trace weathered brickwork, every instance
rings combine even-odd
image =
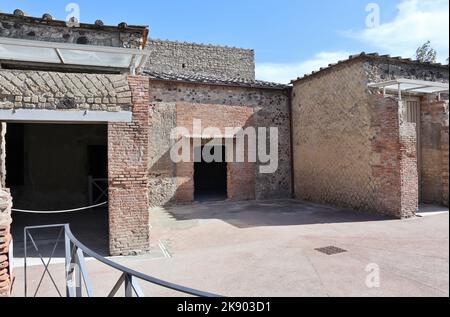
[[[12,276],[11,276],[9,264],[12,259],[9,259],[9,249],[11,241],[10,226],[12,221],[11,217],[12,199],[9,191],[3,190],[0,185],[0,297],[9,296],[11,287]]]
[[[146,67],[152,71],[161,72],[190,73],[197,74],[214,75],[226,78],[234,78],[255,79],[255,68],[254,51],[252,50],[229,47],[180,42],[157,40],[149,40],[149,47],[151,53],[151,57]]]
[[[400,183],[401,181],[399,188],[401,192],[401,205],[400,209],[402,218],[409,218],[414,216],[418,210],[419,206],[419,187],[417,152],[417,139],[416,124],[403,122],[400,126]]]
[[[297,198],[386,214],[398,217],[408,217],[417,210],[417,197],[411,201],[407,199],[417,193],[417,181],[409,186],[402,182],[402,176],[405,180],[415,177],[409,174],[409,167],[415,162],[411,157],[411,148],[410,129],[401,125],[399,102],[393,99],[371,94],[367,87],[367,80],[362,61],[356,61],[338,67],[318,75],[296,82],[293,91],[293,123],[295,190]]]
[[[149,92],[148,79],[144,77],[136,77],[130,76],[128,80],[132,91],[133,111],[133,123],[110,123],[108,129],[109,189],[110,253],[114,255],[140,254],[149,250],[149,188],[148,184],[149,140]]]
[[[445,150],[444,149],[447,145],[442,142],[442,132],[445,126],[448,126],[448,102],[437,102],[434,100],[426,98],[422,98],[421,107],[421,200],[424,202],[441,204],[443,197],[442,179],[444,171],[441,164]]]
[[[114,112],[131,110],[131,93],[126,75],[86,74],[51,72],[29,71],[18,71],[0,70],[0,109],[43,109],[50,110],[54,109],[63,110],[78,110],[107,111]]]
[[[168,146],[167,135],[169,131],[165,129],[171,126],[173,120],[175,104],[186,102],[193,104],[209,105],[209,109],[222,109],[215,112],[211,119],[206,118],[206,126],[213,126],[215,122],[219,128],[234,121],[226,122],[223,117],[227,112],[240,107],[251,108],[254,114],[252,119],[256,127],[277,127],[279,131],[279,169],[273,174],[262,174],[258,172],[259,162],[255,167],[256,176],[254,194],[244,196],[259,199],[284,198],[291,197],[291,170],[289,110],[289,98],[286,92],[281,90],[259,89],[180,83],[156,81],[150,81],[151,90],[150,94],[151,102],[157,104],[158,114],[150,125],[161,126],[161,117],[169,118],[169,125],[164,129],[165,140],[162,145],[160,141],[155,141],[156,145],[161,148],[158,155],[165,158],[161,161],[167,166],[167,155],[164,155]],[[170,193],[174,193],[174,183],[162,173],[157,172],[154,174],[162,174],[162,179],[151,178],[154,183],[159,184],[155,192],[162,193],[166,191],[162,188],[167,188]],[[186,171],[186,180],[193,174],[191,169]],[[205,115],[199,113],[200,118],[212,112],[205,111]],[[191,197],[192,193],[188,192],[186,197]],[[167,201],[167,196],[161,201]],[[167,171],[166,166],[162,171]],[[191,186],[187,183],[186,188]],[[190,109],[187,114],[191,113]]]
[[[400,136],[399,110],[398,101],[391,98],[385,98],[379,94],[370,95],[368,104],[370,113],[371,146],[372,156],[371,161],[369,162],[372,175],[372,184],[366,189],[372,198],[367,210],[378,211],[387,214],[401,217],[400,213],[401,209],[401,167],[399,134]]]
[[[0,36],[19,39],[35,40],[53,42],[107,46],[117,47],[138,48],[144,46],[143,37],[145,40],[148,33],[147,27],[140,27],[130,26],[118,27],[89,24],[80,24],[79,27],[67,27],[66,21],[57,21],[48,19],[43,19],[25,16],[18,16],[0,13]]]
[[[443,128],[441,133],[442,155],[442,195],[443,193],[442,201],[443,205],[449,207],[449,127],[448,125]]]
[[[3,123],[0,124],[0,196],[0,297],[5,297],[10,295],[12,276],[11,277],[9,262],[10,264],[9,253],[10,243],[12,238],[10,232],[10,226],[12,222],[11,214],[12,202],[12,198],[9,191],[5,187],[4,182],[5,184],[5,139],[6,125]]]
[[[217,128],[221,130],[221,134],[216,136],[230,137],[225,135],[225,128],[229,127],[234,128],[239,128],[254,127],[254,111],[253,107],[221,105],[195,104],[193,103],[177,103],[177,127],[183,127],[189,130],[190,137],[195,137],[193,130],[193,126],[194,120],[201,120],[203,129],[211,127]],[[228,164],[228,198],[231,200],[249,200],[255,198],[255,180],[256,172],[254,163],[240,163],[236,162]],[[194,170],[194,163],[181,163],[177,165],[177,178],[179,179],[180,193],[177,193],[177,201],[182,202],[189,202],[194,200],[194,184],[193,180]]]

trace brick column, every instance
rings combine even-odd
[[[9,268],[9,264],[11,260],[8,255],[9,251],[10,241],[11,243],[10,225],[12,221],[11,216],[12,201],[11,196],[6,190],[0,189],[0,297],[7,297],[10,295],[11,281],[11,276]]]
[[[448,125],[443,128],[441,134],[441,140],[442,160],[442,201],[443,205],[449,207],[449,127]]]
[[[149,85],[148,78],[137,76],[128,76],[133,106],[133,121],[129,123],[109,123],[108,133],[109,187],[109,207],[110,253],[114,255],[131,255],[144,253],[149,251],[149,219],[148,154],[149,138],[148,134],[149,126]]]
[[[418,210],[419,206],[419,179],[417,153],[417,135],[416,124],[412,123],[400,122],[400,151],[399,155],[400,161],[400,175],[401,197],[401,209],[400,214],[401,218],[409,218],[414,216]]]

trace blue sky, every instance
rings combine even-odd
[[[443,62],[448,57],[449,19],[449,0],[318,0],[314,1],[298,0],[231,0],[223,1],[201,0],[173,0],[169,1],[157,0],[129,0],[125,1],[87,0],[68,1],[62,0],[0,0],[0,11],[11,12],[17,7],[34,16],[40,16],[47,11],[59,19],[65,19],[68,14],[65,10],[67,4],[74,2],[79,5],[81,21],[91,23],[100,18],[107,24],[115,25],[123,21],[133,24],[143,24],[151,26],[151,37],[157,38],[234,46],[256,49],[257,75],[261,79],[283,82],[360,51],[387,53],[408,57],[412,57],[416,48],[423,42],[430,40],[439,53],[439,60]],[[366,19],[373,11],[367,12],[366,7],[373,1],[379,8],[380,24],[367,26]]]

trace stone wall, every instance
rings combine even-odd
[[[170,164],[170,157],[165,154],[170,146],[169,135],[177,120],[177,103],[188,103],[194,105],[208,105],[212,109],[223,109],[212,114],[211,122],[222,121],[218,123],[219,127],[229,122],[222,120],[225,113],[239,107],[250,108],[254,114],[252,119],[256,127],[277,127],[279,131],[279,169],[273,174],[261,174],[257,172],[260,166],[259,162],[255,168],[255,191],[253,196],[257,199],[264,199],[287,198],[291,197],[291,167],[289,97],[287,91],[264,89],[252,89],[248,88],[166,82],[158,81],[150,81],[150,94],[151,104],[150,111],[153,115],[150,121],[150,130],[156,132],[155,137],[151,136],[154,143],[150,145],[151,151],[155,151],[153,155],[150,182],[152,186],[152,191],[158,194],[150,199],[152,205],[165,204],[171,200],[169,196],[174,196],[176,185],[170,176],[174,171],[174,166]],[[186,178],[192,177],[192,170],[186,169]],[[205,111],[204,115],[208,116],[212,111]],[[206,122],[207,126],[210,126],[210,122]],[[167,191],[171,195],[166,195]]]
[[[108,150],[109,172],[109,210],[110,250],[111,255],[119,255],[140,254],[148,251],[150,235],[149,230],[149,183],[148,179],[149,161],[149,103],[148,78],[135,76],[130,76],[129,81],[132,93],[133,109],[133,123],[110,123],[108,127]]]
[[[363,67],[369,82],[380,82],[394,79],[403,78],[417,80],[422,80],[442,82],[449,82],[449,70],[448,66],[443,66],[421,64],[404,62],[393,59],[371,58],[364,61]]]
[[[226,78],[234,78],[255,79],[255,69],[254,52],[253,50],[219,46],[180,42],[157,40],[149,40],[149,47],[151,51],[151,56],[146,67],[152,71],[161,72],[190,73],[197,74],[214,75]]]
[[[0,70],[0,109],[15,109],[78,110],[107,111],[114,112],[131,110],[131,93],[126,75],[85,74],[33,71],[18,71]]]
[[[119,47],[138,48],[143,45],[142,38],[146,38],[148,31],[145,27],[139,27],[129,26],[117,27],[88,24],[82,24],[78,27],[67,27],[66,21],[57,21],[24,16],[19,16],[0,13],[0,36],[11,38],[64,43]]]
[[[296,197],[300,199],[387,214],[398,217],[408,217],[418,209],[402,203],[414,193],[414,183],[410,189],[403,186],[401,177],[410,178],[408,166],[411,164],[410,127],[401,127],[400,110],[397,100],[371,93],[367,87],[367,77],[362,60],[339,65],[329,70],[299,81],[294,84],[292,101],[293,113],[294,171]],[[413,199],[410,204],[415,205],[417,200]]]

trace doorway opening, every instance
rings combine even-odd
[[[228,196],[227,193],[227,187],[228,171],[226,157],[225,146],[203,146],[197,150],[196,153],[203,153],[209,151],[210,154],[217,157],[221,156],[222,160],[219,162],[214,161],[212,162],[206,162],[202,154],[201,162],[194,163],[194,199],[199,202],[210,201],[219,201],[226,200]]]
[[[94,202],[98,204],[108,201],[107,192],[107,181],[102,183],[98,182],[98,186],[92,186],[92,180],[107,180],[108,176],[107,141],[107,125],[85,124],[50,124],[8,123],[6,137],[6,185],[11,191],[15,209],[49,212],[44,214],[40,213],[31,213],[13,212],[12,234],[15,241],[15,256],[22,257],[23,227],[56,224],[70,224],[73,232],[79,240],[102,255],[109,255],[109,226],[107,205],[97,208],[67,213],[58,213],[57,211],[80,208],[89,206]],[[45,233],[36,239],[45,240]]]

